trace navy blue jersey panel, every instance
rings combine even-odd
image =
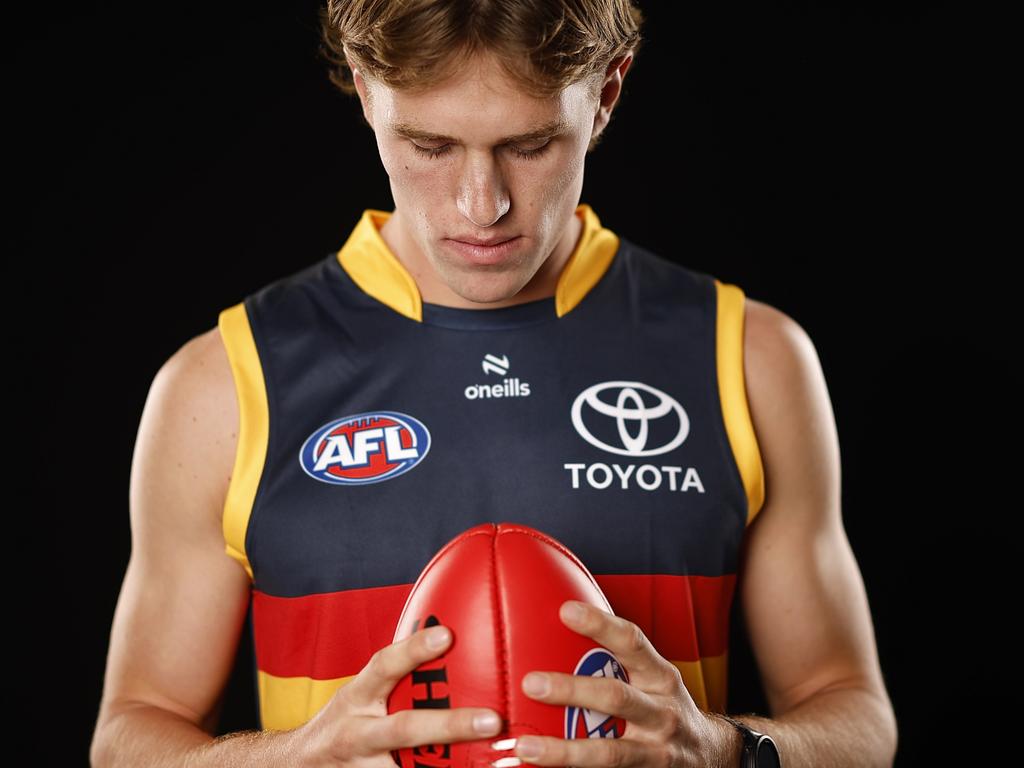
[[[595,574],[665,574],[718,576],[735,572],[748,504],[723,425],[716,374],[716,292],[712,276],[676,265],[622,238],[609,268],[573,310],[558,318],[552,298],[494,310],[473,310],[424,304],[422,322],[406,317],[361,290],[332,255],[247,297],[246,304],[267,386],[270,427],[268,453],[245,539],[257,589],[281,597],[410,583],[442,545],[467,528],[488,521],[525,523],[562,540]],[[386,453],[394,469],[373,469]]]

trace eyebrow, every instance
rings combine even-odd
[[[567,131],[569,127],[567,120],[559,118],[550,121],[527,132],[504,137],[500,140],[500,144],[527,142],[542,138],[546,138]],[[460,142],[457,138],[427,131],[409,122],[400,121],[390,125],[390,130],[405,138],[432,141]]]

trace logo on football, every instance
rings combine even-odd
[[[623,718],[611,716],[597,711],[578,707],[566,707],[565,730],[564,738],[569,739],[594,738],[617,738],[623,735],[627,723]],[[574,672],[578,675],[615,678],[628,683],[628,677],[624,669],[615,657],[604,648],[594,648],[581,659]]]
[[[389,411],[377,411],[346,416],[321,426],[306,439],[299,452],[300,465],[308,475],[324,482],[347,485],[374,483],[390,479],[409,471],[425,458],[430,446],[430,433],[422,422],[406,414]]]

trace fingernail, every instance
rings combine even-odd
[[[527,759],[539,757],[542,751],[542,746],[540,741],[534,738],[528,737],[522,737],[518,740],[517,749],[518,755]]]
[[[583,617],[583,609],[577,602],[569,602],[563,609],[562,614],[567,620],[573,623],[578,623]]]
[[[450,637],[450,633],[447,628],[442,627],[432,629],[428,634],[426,640],[428,647],[435,650],[443,647],[448,641]]]
[[[525,676],[523,683],[524,690],[527,694],[535,696],[544,696],[550,691],[550,684],[547,676],[536,673],[531,673]]]
[[[473,723],[475,730],[482,734],[491,734],[499,727],[500,721],[497,715],[493,713],[482,713],[474,716]]]

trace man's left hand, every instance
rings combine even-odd
[[[541,766],[572,766],[576,768],[640,766],[666,768],[713,765],[728,743],[728,724],[703,712],[695,703],[684,685],[678,668],[658,653],[637,625],[593,606],[575,601],[566,601],[560,608],[560,618],[569,629],[591,638],[599,645],[612,652],[628,672],[630,683],[615,678],[582,676],[553,671],[531,671],[521,680],[522,690],[533,699],[554,705],[578,706],[625,719],[627,723],[624,735],[618,738],[565,739],[534,735],[519,737],[515,753],[522,761]],[[548,684],[546,693],[534,693],[527,683],[535,679]],[[570,611],[571,606],[582,608],[580,617],[574,620]],[[540,748],[536,755],[529,753],[526,748],[534,744]]]

